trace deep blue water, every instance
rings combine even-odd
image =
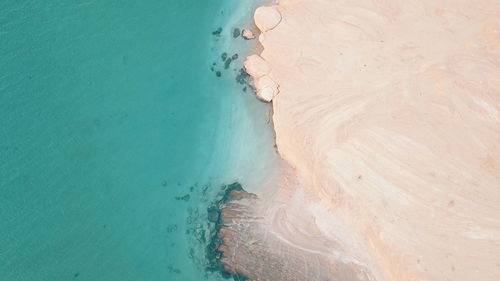
[[[216,280],[218,275],[204,271],[204,244],[192,233],[206,228],[206,207],[224,185],[236,180],[250,184],[259,180],[259,171],[269,154],[272,135],[263,118],[267,108],[252,97],[251,91],[244,92],[235,79],[249,42],[231,36],[233,27],[243,27],[257,1],[237,0],[57,1],[2,0],[0,4],[0,172],[0,280],[38,280],[42,281],[67,280]],[[224,52],[240,54],[228,69],[224,69],[219,55]],[[224,29],[219,37],[211,33],[219,27]],[[215,71],[221,71],[221,77],[215,76]]]

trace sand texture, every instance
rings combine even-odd
[[[261,54],[250,57],[245,65],[262,100],[273,100],[273,119],[279,153],[290,165],[296,177],[291,185],[285,180],[268,197],[270,201],[252,211],[265,218],[247,234],[260,243],[267,243],[263,249],[276,260],[289,262],[296,270],[294,279],[289,275],[252,278],[258,280],[373,280],[499,281],[500,275],[500,1],[496,0],[418,0],[354,0],[346,1],[324,0],[281,0],[278,5],[256,9],[255,21],[261,32],[259,39],[264,49]]]
[[[235,190],[231,191],[224,202],[220,204],[221,220],[221,226],[218,232],[220,243],[218,249],[222,254],[219,260],[225,271],[235,275],[244,276],[245,280],[292,281],[318,280],[341,281],[364,281],[375,280],[371,271],[364,263],[360,262],[363,257],[353,256],[349,248],[339,244],[336,240],[324,235],[314,222],[314,213],[307,209],[289,207],[304,203],[304,195],[299,187],[288,181],[287,177],[282,177],[286,184],[282,186],[280,193],[261,197],[242,190]],[[348,245],[354,248],[360,245]]]

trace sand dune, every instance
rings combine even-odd
[[[279,152],[295,171],[297,184],[281,184],[261,212],[266,213],[266,240],[270,248],[290,247],[283,259],[295,259],[297,255],[317,259],[320,265],[328,267],[310,280],[320,280],[330,273],[330,280],[478,280],[491,281],[500,280],[500,80],[500,2],[487,0],[438,1],[432,0],[376,0],[370,1],[282,0],[275,6],[260,8],[255,13],[256,25],[262,30],[259,39],[265,49],[261,55],[250,57],[246,63],[248,72],[253,75],[262,99],[273,101],[276,141]],[[347,265],[348,270],[335,271],[339,264]]]

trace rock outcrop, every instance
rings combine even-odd
[[[242,34],[243,38],[249,40],[254,39],[255,37],[254,33],[251,30],[247,29],[243,29]]]
[[[273,202],[258,197],[241,189],[231,189],[219,204],[220,216],[217,237],[218,244],[215,250],[219,252],[218,259],[226,275],[231,276],[236,280],[273,281],[294,281],[317,280],[344,281],[367,281],[374,280],[371,272],[365,265],[352,256],[345,255],[347,252],[329,238],[322,236],[312,221],[310,212],[306,209],[302,209],[291,200],[288,208],[281,206],[268,208]],[[294,216],[292,223],[287,216]]]
[[[251,77],[251,83],[255,88],[257,97],[262,100],[266,102],[270,102],[279,92],[278,85],[271,77],[271,68],[267,62],[257,55],[251,55],[245,60],[244,65],[246,71]]]

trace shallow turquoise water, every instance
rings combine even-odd
[[[203,244],[192,237],[193,229],[203,227],[206,205],[220,190],[222,184],[235,180],[255,182],[259,172],[253,156],[259,151],[259,167],[272,152],[264,146],[270,143],[272,136],[262,117],[267,109],[234,81],[235,71],[240,67],[242,55],[219,79],[210,69],[212,62],[217,62],[216,68],[221,70],[220,53],[229,49],[244,50],[246,42],[230,37],[230,28],[245,21],[245,17],[237,13],[249,13],[257,1],[204,0],[94,1],[54,1],[5,0],[0,2],[0,125],[0,280],[193,280],[218,279],[217,275],[204,272]],[[225,27],[220,38],[211,34],[219,26]],[[254,175],[243,175],[250,169],[256,170]]]

